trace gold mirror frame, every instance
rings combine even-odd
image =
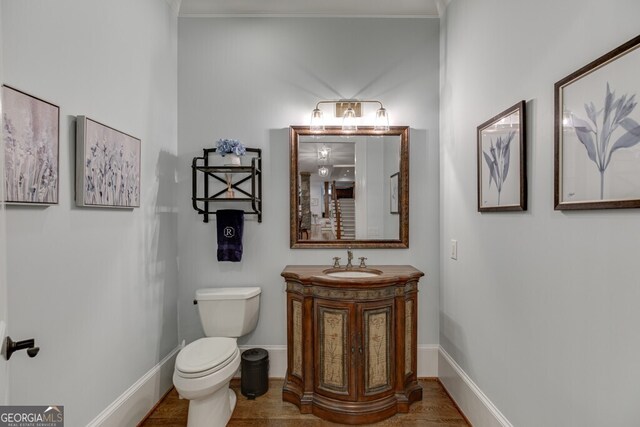
[[[409,248],[409,126],[393,126],[387,131],[374,131],[373,127],[360,127],[354,132],[343,132],[341,127],[328,127],[323,131],[311,131],[308,126],[290,126],[290,133],[290,248]],[[300,136],[314,136],[322,136],[342,135],[355,136],[400,136],[400,157],[398,190],[399,194],[398,206],[399,222],[399,239],[353,240],[331,240],[325,241],[301,239],[298,221],[298,197],[299,191],[298,176],[299,172],[298,165],[298,144]]]

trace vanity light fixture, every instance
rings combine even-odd
[[[335,117],[342,117],[342,131],[347,132],[353,132],[357,131],[357,118],[362,116],[362,104],[367,103],[377,103],[379,108],[376,112],[373,131],[389,131],[389,118],[388,113],[381,102],[377,100],[321,100],[316,105],[315,109],[312,110],[310,126],[310,130],[316,132],[324,131],[325,127],[323,115],[323,111],[320,108],[320,104],[334,104],[335,108]]]

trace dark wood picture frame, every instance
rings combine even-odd
[[[7,85],[2,85],[3,113],[2,119],[5,161],[5,174],[1,179],[6,191],[4,197],[8,205],[28,205],[47,206],[59,204],[60,116],[60,107],[52,103]]]
[[[637,98],[640,94],[640,83],[637,78],[638,67],[632,64],[640,64],[640,39],[639,35],[560,80],[554,85],[554,210],[567,210],[640,208],[640,149],[640,110],[637,106]],[[605,193],[619,193],[606,199]],[[622,96],[617,98],[616,91]]]
[[[522,100],[483,123],[477,128],[477,212],[527,211],[526,139],[526,102]],[[501,193],[505,182],[511,194],[506,203],[501,203]],[[518,170],[514,170],[514,164]]]

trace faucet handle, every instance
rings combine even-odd
[[[339,260],[342,258],[338,257],[333,257],[334,262],[333,266],[334,268],[338,268],[340,267]]]
[[[367,260],[367,258],[365,257],[359,257],[360,262],[359,267],[362,268],[366,268],[365,260]]]

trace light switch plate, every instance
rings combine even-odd
[[[451,240],[450,251],[450,255],[451,259],[456,260],[457,260],[457,251],[458,253],[457,246],[458,241],[453,239]]]

